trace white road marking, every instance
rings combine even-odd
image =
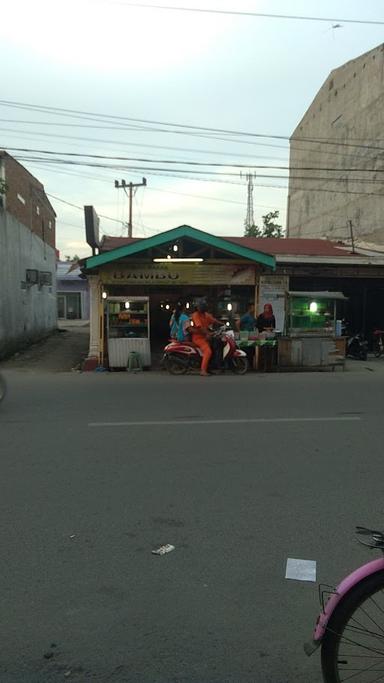
[[[189,425],[207,425],[246,424],[271,423],[294,423],[317,422],[349,422],[360,421],[361,417],[351,416],[349,417],[314,417],[260,418],[228,419],[211,419],[205,420],[201,419],[189,420],[159,420],[137,421],[109,422],[98,422],[88,423],[88,427],[123,427],[146,426],[166,426]]]
[[[316,561],[287,558],[285,579],[291,579],[301,581],[307,581],[316,582]]]

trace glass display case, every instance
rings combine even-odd
[[[130,338],[149,339],[149,304],[148,300],[131,300],[117,301],[109,300],[107,304],[109,338]]]
[[[336,330],[336,321],[339,302],[347,300],[343,293],[339,292],[289,292],[287,309],[287,332],[289,336],[335,336]]]
[[[129,353],[133,351],[140,354],[141,361],[143,366],[151,366],[149,297],[134,297],[108,297],[106,301],[106,320],[109,366],[112,368],[127,367]]]

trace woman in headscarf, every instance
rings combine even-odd
[[[257,325],[259,332],[268,331],[272,331],[275,329],[276,325],[275,317],[273,313],[273,309],[271,304],[267,303],[264,307],[263,313],[260,314],[257,319]]]
[[[170,322],[170,333],[172,338],[180,342],[186,341],[190,339],[189,329],[190,325],[190,319],[186,312],[186,308],[184,302],[178,302],[172,315]]]

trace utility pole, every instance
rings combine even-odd
[[[255,225],[254,215],[253,200],[253,180],[256,174],[248,172],[245,176],[248,185],[247,194],[247,210],[245,222],[245,227],[246,229],[250,228]],[[240,175],[243,177],[243,174]]]
[[[137,183],[135,184],[131,182],[127,184],[125,180],[121,180],[121,184],[115,179],[115,188],[120,189],[122,188],[129,198],[129,210],[128,233],[128,237],[132,237],[133,228],[132,225],[132,208],[133,192],[133,188],[137,188],[142,186],[146,186],[147,184],[146,178],[143,178],[141,183]],[[129,196],[127,193],[127,186],[129,189]]]

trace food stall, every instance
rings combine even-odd
[[[342,305],[347,299],[342,292],[316,291],[291,291],[287,293],[286,310],[286,328],[285,335],[280,338],[278,344],[278,362],[279,368],[324,368],[342,364],[345,357],[346,339],[341,336],[340,322]]]
[[[150,366],[151,362],[149,297],[132,296],[126,297],[110,296],[105,299],[105,309],[106,333],[109,368],[126,368],[130,352],[139,353],[143,366]]]

